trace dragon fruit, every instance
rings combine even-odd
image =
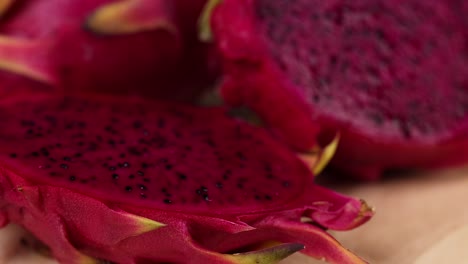
[[[456,1],[398,1],[370,0],[346,1],[342,0],[324,1],[297,0],[292,1],[224,0],[214,8],[210,21],[215,42],[223,58],[226,72],[221,93],[226,102],[232,105],[245,105],[256,111],[278,136],[300,151],[307,151],[339,131],[342,139],[332,164],[367,179],[376,179],[383,170],[391,168],[426,167],[458,164],[468,159],[467,137],[468,41],[466,28],[453,5]],[[466,1],[458,1],[459,7]]]
[[[335,263],[364,263],[361,259],[338,244],[324,229],[348,230],[368,221],[373,212],[363,201],[343,196],[314,184],[311,170],[288,147],[277,141],[265,130],[229,116],[225,108],[201,108],[173,103],[144,100],[140,98],[83,94],[62,96],[39,93],[28,97],[18,95],[3,99],[0,105],[0,122],[5,125],[0,132],[0,222],[2,226],[10,222],[21,224],[51,248],[52,255],[64,263],[97,263],[102,260],[119,263],[274,263],[299,250],[308,255]]]
[[[0,21],[0,67],[1,95],[17,92],[18,89],[73,91],[85,89],[104,92],[141,94],[164,98],[187,100],[195,97],[213,81],[216,69],[214,59],[208,45],[198,42],[196,35],[196,20],[205,0],[190,1],[182,0],[173,1],[159,0],[90,0],[80,1],[58,0],[27,0],[25,1],[7,1],[3,5],[4,15]],[[170,87],[179,89],[157,89],[157,87]],[[36,81],[35,85],[30,80]]]

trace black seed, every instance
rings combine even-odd
[[[69,177],[70,182],[71,181],[75,181],[76,180],[76,176],[73,175]]]
[[[180,139],[182,136],[182,135],[179,131],[173,130],[173,132],[176,138]]]
[[[213,147],[217,146],[216,145],[213,140],[209,139],[206,139],[205,142],[208,146]]]
[[[128,147],[128,149],[127,149],[129,153],[136,156],[140,156],[141,154],[141,152],[135,147]]]
[[[223,184],[221,182],[217,182],[216,185],[217,188],[222,189],[223,188]]]
[[[49,172],[49,175],[52,176],[52,177],[57,175],[57,173],[55,172]]]
[[[118,179],[119,177],[119,175],[114,173],[113,175],[112,173],[112,178],[114,179]]]
[[[272,173],[268,173],[266,176],[266,178],[270,179],[274,179],[275,177]]]
[[[258,195],[253,196],[255,197],[255,200],[261,200],[261,197]]]
[[[202,186],[201,185],[200,190],[204,192],[208,192],[208,189],[206,187]]]
[[[320,96],[316,94],[315,95],[314,94],[312,98],[315,103],[318,103],[320,100]]]
[[[140,176],[144,176],[144,172],[140,171],[137,171],[137,174]]]
[[[162,118],[158,119],[157,124],[158,128],[164,128],[165,124],[165,123],[164,119],[160,119]]]
[[[83,156],[82,153],[75,153],[74,156],[78,158]]]
[[[143,162],[142,161],[141,166],[144,170],[145,169],[149,167],[149,165],[147,163]]]
[[[125,191],[130,192],[132,191],[132,187],[130,186],[126,186],[125,189]]]
[[[272,200],[272,197],[270,195],[266,195],[264,196],[266,200]]]
[[[53,116],[45,116],[45,120],[51,123],[55,124],[57,121],[57,119]]]
[[[148,178],[144,178],[143,181],[148,183],[149,181],[150,183],[150,179]]]
[[[166,164],[165,166],[166,170],[170,170],[174,167],[170,164]]]
[[[139,184],[138,187],[142,190],[146,190],[147,188],[145,185],[141,184]]]
[[[49,158],[50,161],[52,162],[56,162],[57,160],[53,158]]]
[[[109,132],[114,131],[113,127],[109,125],[108,124],[105,128],[105,130]]]
[[[134,179],[135,177],[135,175],[131,174],[129,176],[130,179]]]
[[[73,135],[72,134],[72,138],[83,138],[84,137],[84,133],[81,132]]]
[[[223,179],[226,180],[229,178],[232,173],[231,170],[227,170],[223,175]]]
[[[136,129],[138,129],[142,127],[143,125],[141,121],[136,121],[133,123],[133,127]]]
[[[167,193],[167,189],[163,187],[162,189],[161,187],[161,192],[166,193]]]
[[[41,148],[41,150],[40,150],[43,156],[47,156],[46,157],[50,155],[49,151],[45,148]]]
[[[71,161],[71,158],[69,157],[63,157],[63,160],[66,161]]]
[[[202,193],[202,190],[200,189],[196,189],[196,193],[199,195],[203,194]]]
[[[58,148],[61,148],[62,146],[62,144],[61,143],[57,143],[54,145]]]
[[[187,176],[185,174],[181,173],[177,173],[178,178],[182,180],[186,180],[187,178]]]
[[[165,199],[162,201],[166,204],[170,204],[173,202],[169,199]]]
[[[130,167],[130,166],[129,162],[124,162],[122,165],[122,167],[126,168]]]
[[[21,123],[22,126],[34,126],[35,124],[35,122],[33,121],[26,120],[22,120]]]
[[[12,158],[16,158],[17,156],[17,154],[15,153],[11,153],[10,156]]]
[[[208,195],[209,194],[204,194],[203,197],[205,201],[211,201]]]
[[[377,114],[370,114],[369,117],[376,125],[380,126],[384,123],[384,119],[381,115]]]
[[[109,169],[111,171],[115,171],[116,169],[116,167],[114,166],[110,166]]]
[[[143,199],[146,199],[147,197],[145,193],[140,193],[140,197]]]
[[[64,169],[68,169],[70,167],[66,164],[60,164],[60,167]]]
[[[126,156],[126,154],[124,153],[122,153],[118,156],[121,158],[125,158]]]
[[[244,187],[244,185],[242,183],[238,183],[237,186],[239,189],[243,189]]]
[[[408,139],[412,137],[412,133],[409,126],[409,122],[404,122],[403,120],[399,119],[398,118],[397,123],[401,132],[406,139]]]
[[[290,182],[289,181],[285,181],[282,183],[283,187],[289,187],[290,186]]]
[[[239,152],[236,152],[236,156],[241,160],[246,160],[246,159],[243,153]]]
[[[35,151],[30,154],[35,157],[39,157],[39,153]]]

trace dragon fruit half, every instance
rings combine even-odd
[[[9,222],[20,223],[51,248],[53,256],[63,263],[97,263],[102,260],[119,263],[274,263],[297,251],[335,263],[364,263],[361,259],[339,245],[324,229],[347,230],[358,226],[371,218],[372,210],[362,201],[340,195],[315,185],[309,167],[285,146],[275,140],[263,129],[230,117],[223,108],[199,108],[171,103],[146,100],[137,97],[123,98],[116,96],[90,95],[60,96],[41,93],[33,96],[14,96],[2,100],[0,107],[0,122],[7,125],[0,130],[0,221],[2,226]]]
[[[216,69],[209,45],[200,43],[196,38],[196,20],[205,0],[188,1],[184,0],[171,1],[163,0],[126,0],[122,1],[110,0],[20,0],[16,1],[1,1],[0,12],[0,77],[2,84],[0,95],[9,94],[23,88],[42,90],[64,90],[70,91],[84,89],[117,93],[135,93],[155,96],[161,98],[188,100],[196,96],[214,80]],[[157,87],[176,87],[179,89],[157,89]],[[140,87],[137,92],[135,87]]]
[[[368,179],[378,177],[383,169],[392,168],[439,166],[459,163],[468,159],[468,142],[466,134],[468,130],[468,34],[465,18],[456,7],[462,7],[466,1],[372,0],[347,1],[343,0],[320,1],[310,0],[269,1],[265,0],[224,0],[214,8],[210,21],[215,41],[225,62],[226,74],[221,92],[226,102],[233,105],[247,105],[259,114],[280,137],[299,150],[309,150],[329,134],[340,130],[341,140],[333,164]]]

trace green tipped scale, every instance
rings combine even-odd
[[[137,33],[161,29],[165,29],[169,32],[177,35],[178,29],[165,17],[167,13],[170,13],[169,6],[165,10],[154,4],[154,2],[146,0],[127,0],[112,3],[103,6],[94,11],[87,19],[85,26],[90,30],[96,33],[106,35],[117,35]]]
[[[226,256],[227,259],[232,259],[234,263],[239,264],[273,264],[278,262],[296,252],[304,249],[304,245],[292,243],[287,243],[289,244],[284,244],[252,252],[240,253],[235,254]]]

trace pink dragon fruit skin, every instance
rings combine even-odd
[[[67,91],[87,89],[91,90],[116,93],[133,93],[151,95],[155,97],[188,100],[196,96],[213,82],[216,70],[214,59],[208,45],[196,41],[196,20],[204,1],[197,0],[183,6],[186,1],[146,0],[127,0],[123,1],[107,0],[66,1],[62,0],[15,1],[0,22],[0,49],[6,51],[0,51],[0,68],[6,71],[0,78],[4,84],[1,91],[7,93],[14,89],[32,86],[17,84],[17,80],[9,81],[12,72],[37,80],[31,73],[17,72],[12,65],[19,65],[44,77],[38,81],[48,84],[47,88],[54,90],[66,88]],[[170,89],[157,89],[157,87],[178,87],[177,93]],[[20,43],[13,47],[6,45],[13,39]],[[24,48],[25,44],[32,47]],[[14,52],[7,51],[14,48]],[[179,77],[183,73],[184,78]]]
[[[215,42],[225,62],[225,77],[221,92],[226,102],[233,105],[246,105],[256,111],[277,134],[296,149],[307,152],[323,137],[330,138],[330,132],[340,131],[341,139],[337,153],[332,163],[363,178],[378,178],[383,169],[391,168],[445,166],[467,161],[467,138],[466,91],[468,83],[468,51],[466,28],[456,17],[451,1],[341,1],[296,1],[224,0],[214,10],[210,20]]]
[[[326,233],[324,229],[346,230],[359,226],[372,216],[372,210],[362,201],[340,195],[314,184],[308,166],[286,147],[269,136],[265,130],[229,117],[223,108],[199,108],[171,103],[113,96],[81,95],[65,97],[39,93],[27,97],[18,95],[3,99],[0,108],[0,121],[7,125],[0,132],[0,222],[4,225],[10,222],[21,224],[51,248],[53,256],[63,263],[97,263],[102,260],[120,263],[248,263],[274,263],[299,250],[313,257],[323,258],[332,263],[364,263],[361,259],[342,247],[339,243]]]

